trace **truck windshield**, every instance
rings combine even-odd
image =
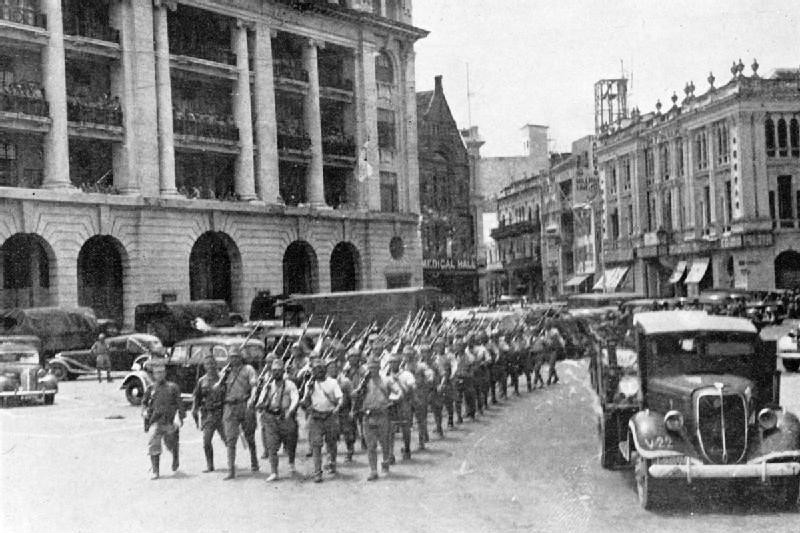
[[[678,334],[659,336],[647,340],[648,372],[652,375],[669,375],[699,373],[729,373],[746,376],[754,362],[755,346],[753,339],[733,333],[719,334],[705,334],[699,333],[694,335]]]

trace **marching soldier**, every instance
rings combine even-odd
[[[172,454],[172,472],[177,471],[179,467],[179,427],[175,422],[176,412],[179,417],[179,426],[183,425],[185,413],[180,394],[180,388],[174,383],[166,380],[166,364],[161,358],[154,358],[148,363],[154,378],[154,384],[147,389],[143,398],[143,406],[144,428],[145,432],[149,432],[148,451],[151,461],[152,479],[158,479],[160,474],[159,469],[160,455],[162,451],[162,438],[167,448]]]
[[[361,354],[358,349],[354,347],[347,352],[347,362],[343,369],[343,373],[350,382],[354,388],[360,383],[367,372],[365,368],[361,366]],[[354,408],[352,415],[354,427],[357,430],[356,435],[360,436],[362,450],[366,450],[366,441],[364,436],[363,423],[360,411]],[[342,430],[345,435],[345,439],[347,439],[347,432],[343,427]]]
[[[392,378],[381,376],[380,371],[380,360],[375,357],[370,357],[367,363],[367,373],[354,393],[363,418],[364,429],[370,473],[367,480],[373,481],[378,479],[377,460],[377,449],[379,443],[382,451],[382,472],[386,475],[389,471],[391,456],[391,443],[393,439],[388,411],[392,403],[400,398],[401,394],[399,387]]]
[[[559,357],[564,350],[565,342],[558,329],[552,322],[549,321],[545,338],[545,343],[547,348],[549,368],[548,374],[547,385],[558,383],[559,379],[556,370],[556,364]]]
[[[543,336],[542,334],[536,336],[531,344],[531,351],[533,362],[533,387],[535,388],[538,384],[540,388],[544,388],[544,381],[541,374],[541,369],[546,357],[546,348]]]
[[[453,344],[455,358],[453,370],[453,376],[455,380],[456,390],[455,410],[458,424],[463,422],[462,411],[462,403],[465,404],[466,415],[475,421],[476,413],[476,408],[475,385],[471,367],[473,362],[469,353],[463,340],[456,340]]]
[[[403,440],[403,460],[411,460],[410,442],[415,398],[415,382],[413,374],[406,370],[400,368],[401,359],[395,355],[391,355],[388,360],[388,376],[394,380],[401,392],[401,396],[394,406],[392,421],[394,427],[399,427],[401,431]],[[391,451],[390,462],[394,464],[395,460],[393,451],[394,443],[393,431],[390,447]],[[410,345],[404,348],[404,356],[413,354],[413,349]]]
[[[417,422],[419,446],[420,451],[425,449],[425,444],[430,441],[428,430],[427,422],[430,398],[433,381],[433,373],[426,363],[422,360],[418,360],[417,356],[412,347],[408,347],[404,352],[404,361],[405,369],[413,375],[416,386],[413,405],[414,417]]]
[[[450,354],[446,353],[444,340],[437,338],[432,342],[433,360],[434,366],[438,373],[435,390],[435,399],[431,406],[434,413],[434,418],[442,419],[442,408],[446,408],[448,419],[447,425],[449,430],[454,427],[454,388],[452,382],[452,367]],[[439,435],[443,437],[443,430]]]
[[[231,346],[228,356],[228,364],[220,379],[220,385],[224,385],[225,389],[223,415],[224,432],[226,437],[228,466],[229,470],[225,480],[233,479],[236,475],[235,461],[236,457],[236,445],[241,429],[249,448],[251,460],[251,469],[254,473],[259,470],[255,441],[255,411],[247,408],[252,391],[256,387],[258,377],[252,366],[244,363],[240,348]]]
[[[214,465],[212,439],[215,432],[219,434],[222,441],[226,442],[223,423],[223,414],[224,392],[218,384],[219,378],[216,359],[212,353],[207,353],[202,361],[206,372],[198,381],[193,392],[193,399],[192,416],[196,425],[203,433],[203,448],[207,466],[203,473],[214,472]]]
[[[299,403],[299,396],[297,388],[294,382],[284,377],[284,364],[279,358],[271,362],[271,377],[254,400],[256,409],[261,415],[262,430],[265,437],[271,472],[266,481],[278,481],[278,450],[283,444],[288,456],[290,473],[295,473],[295,457],[298,438],[298,427],[296,417],[296,413]]]
[[[339,432],[338,415],[342,405],[343,395],[337,381],[327,375],[325,363],[317,357],[312,365],[312,379],[308,382],[302,404],[309,414],[308,435],[314,461],[314,481],[318,483],[323,481],[322,460],[322,446],[324,441],[330,458],[328,468],[332,475],[336,473],[337,440]]]
[[[345,372],[343,367],[340,373],[338,361],[329,364],[329,375],[336,378],[343,395],[342,407],[339,412],[339,428],[347,449],[345,462],[351,463],[353,459],[357,434],[357,428],[354,410],[353,409],[353,390],[355,386]]]

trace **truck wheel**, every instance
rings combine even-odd
[[[59,382],[69,380],[70,376],[68,369],[64,365],[56,363],[58,364],[50,364],[50,370]]]
[[[126,398],[132,406],[137,406],[141,405],[144,394],[144,386],[139,379],[132,379],[126,384],[125,389]]]
[[[798,498],[800,495],[800,476],[795,476],[788,478],[782,483],[781,492],[779,495],[781,507],[784,510],[794,510],[798,503]]]
[[[44,397],[44,405],[53,405],[54,403],[55,394],[46,394]]]
[[[641,507],[646,510],[650,510],[654,507],[655,499],[655,484],[653,479],[649,473],[649,467],[651,464],[651,460],[643,458],[639,456],[636,463],[634,473],[636,482],[638,498]]]
[[[783,365],[785,369],[789,372],[797,372],[800,367],[800,360],[796,359],[783,359]]]
[[[601,415],[598,419],[598,425],[601,450],[600,449],[601,466],[606,469],[613,469],[619,467],[622,462],[622,458],[619,449],[619,437],[615,421],[615,416],[612,415],[607,419],[605,415]]]

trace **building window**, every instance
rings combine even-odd
[[[778,141],[779,157],[785,157],[788,155],[787,146],[787,125],[785,120],[782,117],[778,122],[777,126],[778,132]]]
[[[608,167],[608,173],[607,171],[608,179],[608,188],[609,194],[617,194],[617,180],[616,165],[612,162]]]
[[[715,129],[717,159],[716,160],[719,165],[727,164],[729,160],[730,145],[729,138],[729,132],[728,125],[723,121],[716,124]]]
[[[770,190],[772,191],[769,191],[769,205],[770,217],[773,221],[776,219],[775,198],[775,191]]]
[[[667,190],[664,195],[664,200],[662,206],[663,210],[662,213],[663,229],[667,231],[672,231],[673,224],[672,215],[673,210],[672,207],[672,198],[673,190]]]
[[[694,150],[695,170],[706,170],[708,166],[707,136],[705,131],[700,131],[694,135]]]
[[[656,226],[656,215],[655,200],[655,196],[652,192],[648,191],[646,194],[647,212],[647,231],[650,232],[654,231]]]
[[[765,122],[765,141],[767,156],[770,157],[775,157],[775,126],[773,121],[771,118],[767,118]]]
[[[632,179],[632,173],[631,162],[630,157],[624,157],[622,165],[622,187],[623,191],[628,191],[631,189]]]
[[[375,67],[376,81],[388,84],[394,84],[394,73],[391,59],[386,52],[381,52],[377,57],[375,61]]]
[[[681,178],[684,174],[684,163],[683,142],[683,138],[677,138],[675,147],[676,153],[676,160],[677,162],[676,175]]]
[[[711,205],[710,186],[704,186],[703,193],[703,204],[704,202],[703,212],[704,228],[707,229],[711,226]]]
[[[0,88],[4,88],[13,83],[14,83],[15,79],[13,61],[12,57],[6,56],[0,56]]]
[[[395,121],[395,115],[393,111],[382,109],[378,109],[378,140],[379,148],[388,149],[396,149]]]
[[[381,211],[388,212],[399,212],[398,202],[397,176],[394,172],[380,172],[380,185]]]
[[[792,177],[787,175],[778,176],[777,182],[778,190],[778,214],[781,227],[793,227],[792,184]]]
[[[729,226],[733,220],[732,205],[732,185],[730,180],[725,181],[725,194],[724,198],[725,206],[725,224]]]
[[[611,229],[611,235],[609,236],[611,240],[616,240],[619,235],[619,217],[618,213],[615,208],[610,216],[610,220],[609,224]]]
[[[659,152],[659,156],[661,179],[665,181],[669,180],[670,176],[670,159],[669,148],[667,143],[660,144]]]
[[[0,140],[0,185],[5,186],[17,186],[17,152],[15,144]]]
[[[627,227],[629,236],[633,234],[634,228],[634,222],[633,205],[627,205]]]
[[[644,152],[645,172],[645,176],[647,183],[652,183],[655,172],[655,165],[653,149],[651,148],[645,148]]]
[[[793,118],[790,123],[790,135],[791,153],[792,157],[800,157],[800,129],[797,118]]]

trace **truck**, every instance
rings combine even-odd
[[[354,331],[358,331],[372,324],[379,326],[385,323],[391,317],[402,317],[416,313],[421,309],[435,316],[438,321],[441,317],[441,292],[438,288],[418,287],[407,288],[308,294],[295,294],[278,304],[283,306],[283,317],[285,326],[299,326],[312,315],[320,319],[326,316],[333,320],[330,330],[345,332],[355,323]]]
[[[632,329],[621,339],[609,340],[596,354],[594,385],[600,404],[598,423],[601,465],[605,468],[633,467],[638,499],[643,508],[650,509],[658,502],[690,486],[723,485],[725,481],[760,485],[773,493],[778,503],[786,509],[796,509],[800,487],[800,422],[796,415],[780,407],[780,374],[776,369],[776,353],[766,348],[753,324],[748,319],[709,315],[701,311],[656,311],[634,314]]]

